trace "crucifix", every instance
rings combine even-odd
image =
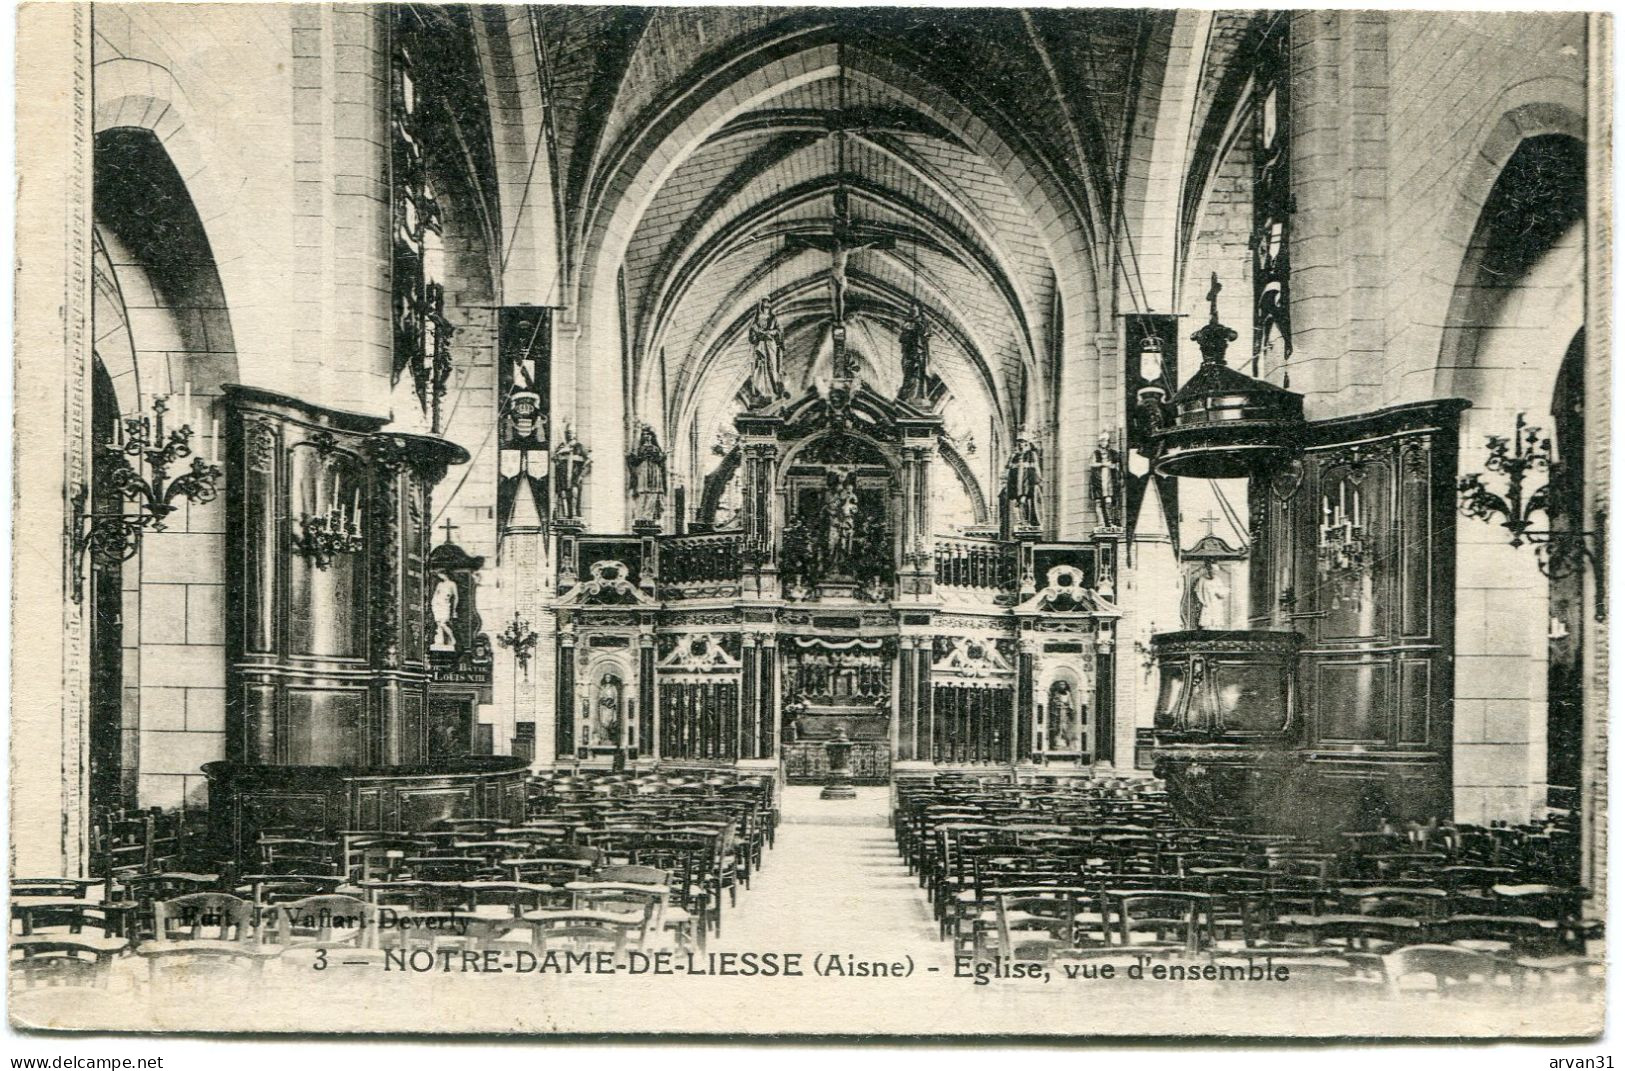
[[[859,223],[852,219],[847,192],[843,184],[834,191],[834,215],[828,234],[792,235],[786,239],[786,250],[811,248],[828,253],[832,259],[829,274],[832,302],[832,320],[838,326],[845,326],[847,278],[847,265],[852,254],[865,249],[888,250],[895,248],[895,240],[889,236],[864,232]]]
[[[452,543],[452,533],[461,527],[453,524],[449,516],[448,516],[441,528],[445,533],[445,538],[444,542],[448,544]]]
[[[1199,523],[1203,523],[1206,527],[1207,531],[1206,533],[1207,537],[1212,537],[1214,533],[1213,530],[1214,526],[1221,518],[1215,515],[1210,505],[1207,515],[1198,519]]]
[[[834,331],[835,372],[836,378],[849,378],[851,373],[847,365],[845,346],[847,267],[852,254],[865,249],[888,250],[895,248],[895,238],[867,231],[851,216],[848,193],[842,184],[834,192],[834,214],[828,234],[791,235],[786,238],[786,250],[815,249],[830,255],[828,277],[831,291],[832,323]],[[837,138],[844,138],[844,133],[837,131]]]

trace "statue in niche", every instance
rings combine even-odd
[[[598,694],[598,716],[594,731],[594,744],[603,747],[619,747],[621,743],[621,721],[623,692],[624,688],[621,679],[613,673],[605,673],[599,681]]]
[[[430,605],[434,624],[434,634],[430,649],[440,651],[456,651],[458,647],[454,626],[459,602],[458,584],[444,572],[435,573],[436,582],[431,595]]]
[[[826,522],[826,562],[825,575],[850,572],[854,563],[854,549],[859,509],[855,474],[833,472],[828,475],[828,498]]]
[[[931,331],[919,301],[914,301],[911,306],[910,318],[900,334],[902,357],[902,385],[899,392],[899,398],[906,401],[924,400],[929,392],[929,343]]]
[[[764,298],[758,304],[749,329],[749,339],[753,354],[752,372],[739,393],[739,399],[747,409],[763,409],[789,396],[782,377],[784,333],[769,302]]]
[[[1049,690],[1047,717],[1048,739],[1047,750],[1058,752],[1074,751],[1078,748],[1078,721],[1071,684],[1065,681],[1056,681]]]
[[[628,455],[628,472],[634,504],[635,521],[658,524],[663,514],[665,497],[667,492],[667,454],[659,445],[653,428],[643,423],[635,450]]]
[[[1182,627],[1187,630],[1201,630],[1215,627],[1222,617],[1221,604],[1225,596],[1222,581],[1212,560],[1198,560],[1187,563],[1184,574],[1180,611]]]
[[[1117,527],[1121,522],[1119,510],[1121,495],[1120,454],[1113,442],[1113,435],[1108,431],[1102,431],[1092,455],[1090,466],[1090,495],[1100,523],[1104,526]]]
[[[1042,504],[1042,459],[1040,450],[1028,436],[1022,435],[1017,439],[1015,448],[1007,464],[1003,497],[1013,527],[1041,528]]]
[[[563,440],[554,447],[552,460],[555,479],[558,514],[561,519],[578,519],[581,515],[581,490],[584,477],[590,463],[590,452],[575,436],[570,426],[566,425],[563,432]]]

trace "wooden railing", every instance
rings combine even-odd
[[[743,537],[738,531],[712,534],[662,537],[660,541],[660,580],[663,585],[679,585],[705,582],[738,581],[742,568],[741,550]]]
[[[940,537],[935,540],[935,570],[937,583],[944,586],[998,591],[1014,587],[1016,567],[1013,545],[994,540],[984,540],[959,537]]]

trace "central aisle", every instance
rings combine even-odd
[[[857,800],[820,801],[818,787],[789,786],[784,789],[778,835],[749,891],[741,891],[738,909],[724,912],[722,935],[710,943],[716,951],[739,951],[789,947],[820,948],[890,959],[908,954],[921,958],[941,954],[936,927],[923,891],[900,857],[889,821],[887,788],[859,788]]]

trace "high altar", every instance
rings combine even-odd
[[[844,330],[836,328],[837,376],[796,399],[748,397],[735,421],[737,440],[706,488],[695,525],[681,534],[662,534],[650,523],[627,535],[589,533],[570,520],[555,523],[557,573],[556,754],[559,761],[693,760],[782,766],[789,782],[821,781],[826,768],[824,742],[843,729],[855,743],[851,763],[858,782],[884,783],[895,769],[936,765],[1046,764],[1078,767],[1113,762],[1116,743],[1113,657],[1118,536],[1110,529],[1091,542],[1045,543],[1036,522],[1037,454],[1029,443],[1011,464],[998,520],[979,510],[986,527],[961,537],[937,537],[932,525],[932,467],[959,461],[914,380],[895,398],[883,397],[854,376],[841,358]],[[724,509],[721,490],[732,483],[740,489],[735,509]]]

